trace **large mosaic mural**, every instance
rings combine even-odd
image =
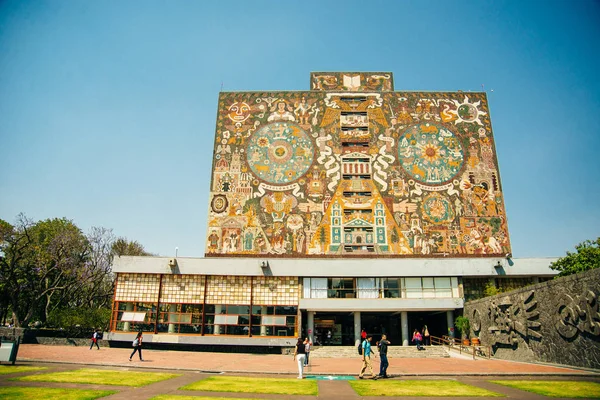
[[[503,255],[511,251],[487,102],[485,93],[457,92],[394,92],[392,73],[339,73],[311,73],[311,90],[302,92],[221,92],[219,99],[206,248],[206,256],[253,256],[266,255],[295,257],[352,256],[470,256]]]

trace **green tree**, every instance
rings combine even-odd
[[[486,296],[493,296],[498,294],[501,293],[501,290],[497,288],[494,282],[489,282],[485,285],[484,294]]]
[[[0,242],[0,284],[8,294],[10,307],[15,325],[20,326],[26,325],[35,316],[45,321],[56,293],[66,290],[77,281],[78,268],[86,257],[87,249],[87,240],[80,230],[70,221],[64,218],[48,220],[33,223],[21,214],[15,227],[2,220],[2,230]]]
[[[16,326],[26,326],[34,317],[45,321],[58,293],[69,290],[78,280],[78,269],[87,256],[87,240],[76,225],[65,218],[50,219],[33,223],[21,214],[14,227],[3,224],[5,228],[2,244],[2,254],[0,258],[1,282],[8,293],[12,317]]]
[[[16,326],[27,326],[30,321],[37,320],[46,322],[52,314],[54,322],[61,323],[71,320],[60,316],[74,314],[69,310],[75,310],[88,320],[92,328],[100,320],[110,313],[114,280],[112,272],[112,263],[115,255],[150,255],[138,242],[120,238],[115,240],[111,229],[93,227],[86,236],[72,221],[65,218],[48,219],[43,221],[33,222],[21,214],[14,225],[0,219],[0,322],[11,318]]]
[[[136,241],[130,241],[125,238],[120,237],[113,243],[112,248],[113,254],[117,256],[150,256],[154,254],[145,251],[143,245]]]
[[[596,241],[587,240],[575,246],[576,250],[574,253],[567,251],[567,255],[559,259],[551,264],[550,268],[559,271],[558,276],[565,276],[593,269],[600,267],[600,237],[595,240]]]
[[[470,329],[470,319],[464,316],[458,316],[455,320],[454,324],[456,329],[460,331],[462,339],[465,339],[469,337]]]

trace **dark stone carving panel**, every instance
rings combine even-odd
[[[466,303],[464,311],[471,321],[472,333],[478,336],[483,344],[491,344],[495,356],[499,358],[522,361],[536,361],[563,364],[589,368],[600,368],[600,306],[598,297],[600,293],[600,268],[591,271],[530,286],[521,289]]]

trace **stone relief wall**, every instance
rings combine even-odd
[[[600,283],[600,268],[579,274],[561,278],[490,297],[465,303],[464,314],[471,320],[471,336],[478,335],[483,345],[491,345],[495,356],[499,358],[523,361],[537,361],[562,364],[590,368],[600,368],[600,311],[599,307]]]

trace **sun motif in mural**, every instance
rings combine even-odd
[[[250,106],[244,102],[235,102],[229,106],[227,117],[237,125],[242,123],[249,118],[251,110]]]
[[[265,126],[260,129],[250,138],[246,153],[249,167],[257,177],[271,184],[285,184],[295,181],[306,173],[312,164],[314,153],[314,148],[311,140],[304,130],[294,123],[286,122],[277,122]]]
[[[427,143],[423,148],[423,157],[430,163],[436,163],[434,162],[440,159],[440,148],[434,144],[430,143]]]
[[[468,123],[476,123],[481,126],[484,126],[480,119],[482,116],[487,115],[487,113],[479,110],[478,106],[479,108],[481,102],[479,101],[470,104],[467,96],[465,96],[462,103],[456,100],[454,102],[457,108],[456,112],[457,118],[454,122],[456,124],[463,122]]]
[[[425,184],[442,184],[451,180],[460,172],[464,161],[464,152],[459,140],[451,131],[442,126],[434,124],[422,124],[409,127],[399,139],[398,151],[400,164],[407,173],[415,179]]]
[[[450,222],[454,217],[454,212],[448,200],[438,193],[434,192],[424,198],[422,205],[423,216],[430,222],[436,224],[440,224]]]

